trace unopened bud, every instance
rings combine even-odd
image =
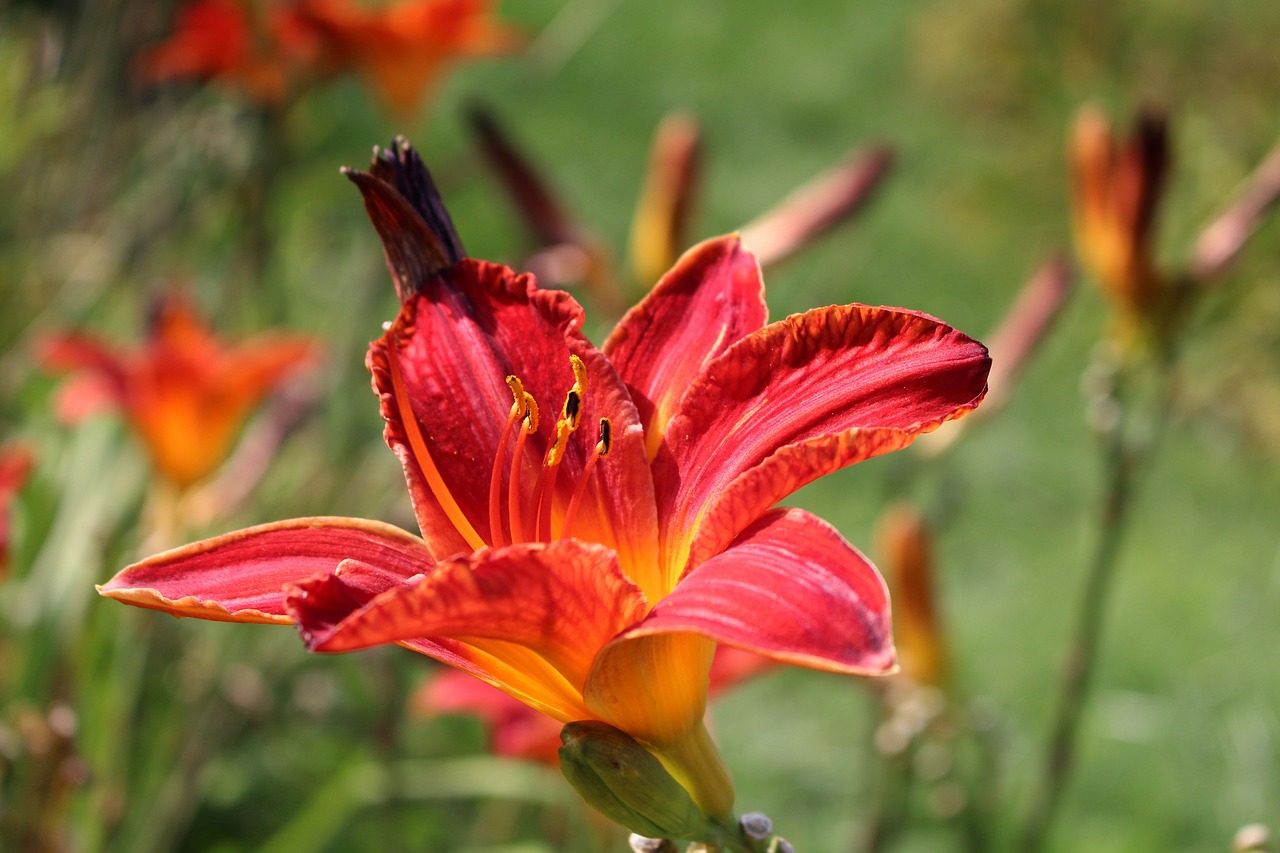
[[[769,837],[773,830],[772,820],[766,815],[760,812],[749,812],[742,815],[739,820],[739,825],[742,832],[747,838],[753,841],[762,841]]]
[[[700,811],[688,793],[649,751],[624,732],[601,722],[583,721],[568,724],[562,729],[559,753],[561,772],[588,804],[606,816],[640,836],[660,839],[713,840],[720,832]]]
[[[769,853],[796,853],[795,849],[788,841],[778,836],[770,846]]]

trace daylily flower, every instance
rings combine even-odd
[[[300,0],[296,9],[300,19],[318,38],[320,61],[334,68],[352,68],[364,76],[390,109],[400,116],[411,116],[433,88],[446,66],[457,59],[513,52],[523,41],[516,30],[493,19],[489,0],[406,0],[377,7],[356,5],[345,0]]]
[[[506,757],[557,765],[561,743],[559,722],[461,670],[449,669],[437,673],[416,690],[410,701],[411,707],[419,713],[430,715],[455,713],[473,715],[482,722],[488,734],[491,752]],[[772,669],[777,665],[775,661],[729,646],[720,646],[716,651],[708,676],[708,698],[714,698],[719,693],[749,678]]]
[[[403,308],[367,355],[390,446],[402,463],[421,536],[370,519],[308,518],[263,525],[167,552],[126,568],[99,590],[112,598],[181,615],[228,621],[296,624],[310,649],[335,653],[395,642],[466,671],[561,722],[597,721],[621,730],[655,754],[709,817],[726,822],[733,806],[733,786],[703,723],[712,655],[719,642],[787,663],[851,674],[882,674],[895,667],[886,592],[876,569],[830,525],[802,509],[773,507],[792,491],[834,470],[908,445],[916,436],[975,408],[984,393],[989,361],[984,347],[933,318],[911,311],[853,305],[820,308],[768,324],[759,267],[734,237],[711,240],[691,249],[597,349],[581,332],[584,311],[566,292],[540,289],[530,275],[466,257],[429,176],[410,147],[400,144],[376,155],[370,174],[350,170],[381,239]]]
[[[12,442],[0,446],[0,580],[4,579],[8,571],[10,558],[10,535],[12,510],[14,501],[30,473],[33,463],[33,456],[31,451],[26,445]]]
[[[47,369],[75,374],[60,390],[56,404],[63,419],[73,423],[106,407],[121,408],[146,448],[157,471],[180,488],[186,488],[212,473],[225,460],[243,423],[257,404],[270,392],[315,358],[318,348],[309,339],[281,334],[266,334],[241,344],[228,345],[217,339],[187,300],[171,292],[156,305],[147,342],[138,348],[120,349],[78,332],[47,339],[41,342],[42,359]]]

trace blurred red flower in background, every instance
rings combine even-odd
[[[227,458],[238,432],[253,409],[274,389],[315,359],[320,348],[310,339],[279,333],[264,334],[241,344],[227,344],[216,338],[188,301],[176,293],[168,293],[155,305],[146,342],[137,348],[118,348],[81,333],[53,336],[40,342],[41,358],[47,370],[74,374],[59,390],[56,404],[60,417],[72,423],[105,408],[120,408],[142,441],[156,470],[181,489],[207,477]]]

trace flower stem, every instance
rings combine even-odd
[[[1096,669],[1105,614],[1120,549],[1131,511],[1138,475],[1152,457],[1162,427],[1167,423],[1172,379],[1172,358],[1156,358],[1157,390],[1149,412],[1154,429],[1136,439],[1131,437],[1135,406],[1127,393],[1128,370],[1121,366],[1103,401],[1111,407],[1110,415],[1099,427],[1106,481],[1101,507],[1098,537],[1088,567],[1083,596],[1061,678],[1051,734],[1038,783],[1016,849],[1021,853],[1036,853],[1043,849],[1074,764],[1080,724]]]

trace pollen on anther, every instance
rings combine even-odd
[[[525,409],[525,432],[531,434],[537,432],[539,423],[539,409],[534,397],[526,392],[524,395]]]
[[[525,391],[522,383],[519,378],[514,375],[508,375],[505,379],[506,383],[513,395],[513,414],[517,417],[522,418],[526,416],[526,405],[525,398],[528,396]]]

